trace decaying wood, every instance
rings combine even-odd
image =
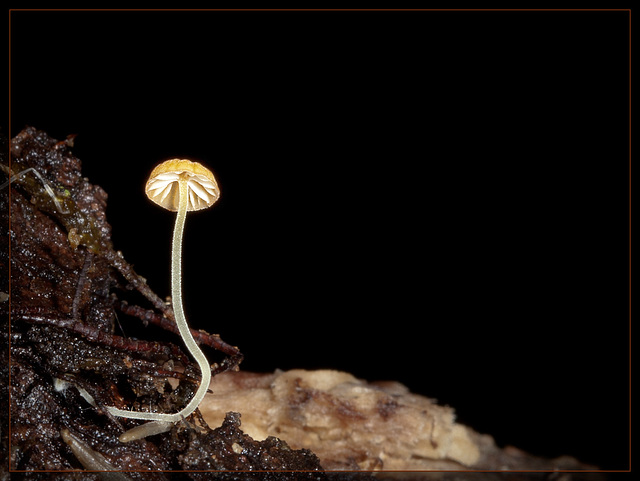
[[[264,439],[270,436],[280,436],[295,448],[309,448],[317,455],[326,469],[393,471],[402,470],[426,471],[487,470],[571,470],[589,468],[573,458],[566,456],[555,459],[545,459],[532,456],[515,448],[499,449],[490,435],[482,435],[455,421],[455,414],[451,407],[438,405],[435,401],[412,393],[399,382],[365,382],[348,373],[331,370],[293,370],[266,374],[228,372],[217,376],[211,383],[212,394],[201,404],[200,409],[206,421],[215,425],[222,421],[231,406],[243,415],[243,429],[255,439]]]
[[[48,478],[46,471],[69,471],[67,479],[99,479],[103,474],[77,471],[103,469],[125,471],[112,479],[166,479],[180,470],[183,479],[383,479],[394,476],[410,479],[463,479],[460,470],[578,470],[591,468],[571,458],[547,460],[532,457],[513,448],[499,450],[491,439],[455,423],[452,410],[412,394],[398,383],[365,383],[346,373],[330,371],[254,374],[235,371],[242,358],[240,351],[213,334],[193,331],[196,341],[217,351],[219,358],[214,366],[213,394],[207,396],[200,410],[168,432],[123,445],[117,436],[140,422],[110,416],[103,406],[137,409],[148,406],[163,412],[177,412],[197,388],[198,371],[178,344],[127,338],[114,330],[115,313],[176,332],[172,310],[113,248],[105,211],[108,194],[82,177],[80,161],[72,154],[73,137],[60,142],[33,128],[27,128],[10,141],[11,163],[4,154],[0,163],[6,179],[13,180],[0,194],[3,233],[0,237],[0,314],[10,321],[10,350],[0,368],[10,379],[9,390],[2,391],[4,405],[10,404],[10,432],[4,429],[0,454],[9,459],[10,469],[25,472],[30,479]],[[389,474],[327,473],[322,468],[349,470],[439,470],[445,472]],[[514,473],[503,475],[477,473],[473,479],[541,479],[539,474]],[[131,305],[126,294],[133,288],[142,294],[149,305]],[[600,474],[567,473],[563,480],[596,478]],[[34,168],[40,176],[18,173]]]

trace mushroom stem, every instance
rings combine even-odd
[[[144,412],[123,410],[112,407],[106,407],[112,415],[136,419],[142,419],[158,421],[162,423],[170,423],[176,422],[189,416],[198,406],[206,394],[211,378],[211,368],[205,356],[195,341],[189,329],[183,309],[181,287],[181,270],[182,242],[188,204],[188,179],[187,175],[181,175],[178,181],[179,191],[179,201],[173,237],[172,250],[171,277],[171,287],[173,308],[176,322],[181,336],[188,350],[198,363],[202,378],[198,389],[189,403],[180,412],[173,414]],[[127,436],[126,432],[120,439],[124,442],[140,438],[137,436]],[[166,424],[166,431],[171,425]],[[143,437],[150,434],[144,434],[139,437]]]
[[[182,241],[188,203],[188,194],[187,177],[182,177],[179,182],[179,204],[173,236],[172,251],[171,286],[173,309],[178,329],[188,350],[198,363],[202,378],[198,389],[194,396],[184,409],[177,414],[186,417],[195,410],[206,394],[211,378],[211,367],[202,351],[194,340],[187,323],[182,302],[181,279]]]

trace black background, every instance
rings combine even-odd
[[[215,208],[188,215],[185,238],[184,295],[190,325],[219,334],[246,354],[242,369],[257,371],[298,368],[346,370],[366,380],[393,379],[455,408],[460,421],[507,444],[547,457],[568,454],[610,470],[628,468],[629,332],[628,244],[629,240],[629,12],[533,11],[306,12],[282,11],[13,11],[10,15],[11,136],[29,124],[59,139],[77,133],[73,151],[83,162],[84,175],[109,193],[108,216],[115,246],[159,294],[169,295],[169,249],[174,216],[144,198],[144,184],[155,163],[175,156],[199,160],[214,170],[223,194]],[[131,319],[120,320],[127,335],[149,336]]]

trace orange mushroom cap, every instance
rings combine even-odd
[[[201,164],[185,159],[171,159],[160,164],[154,168],[147,182],[145,190],[146,194],[150,200],[170,211],[177,211],[179,203],[179,181],[186,181],[188,188],[188,211],[200,210],[211,206],[220,198],[220,190],[212,172]]]

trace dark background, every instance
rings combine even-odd
[[[214,169],[223,194],[215,208],[187,216],[184,259],[184,296],[190,325],[219,334],[246,354],[242,369],[257,371],[298,368],[346,370],[366,380],[393,379],[455,408],[460,421],[507,444],[547,457],[567,454],[610,470],[628,468],[629,332],[628,244],[629,240],[629,12],[423,11],[419,12],[109,11],[13,11],[10,15],[11,136],[29,124],[59,139],[77,133],[74,152],[83,162],[84,175],[107,190],[114,245],[160,295],[169,295],[169,252],[174,216],[144,198],[144,184],[155,163],[175,156],[199,160]],[[121,320],[126,335],[149,336],[130,320]]]

